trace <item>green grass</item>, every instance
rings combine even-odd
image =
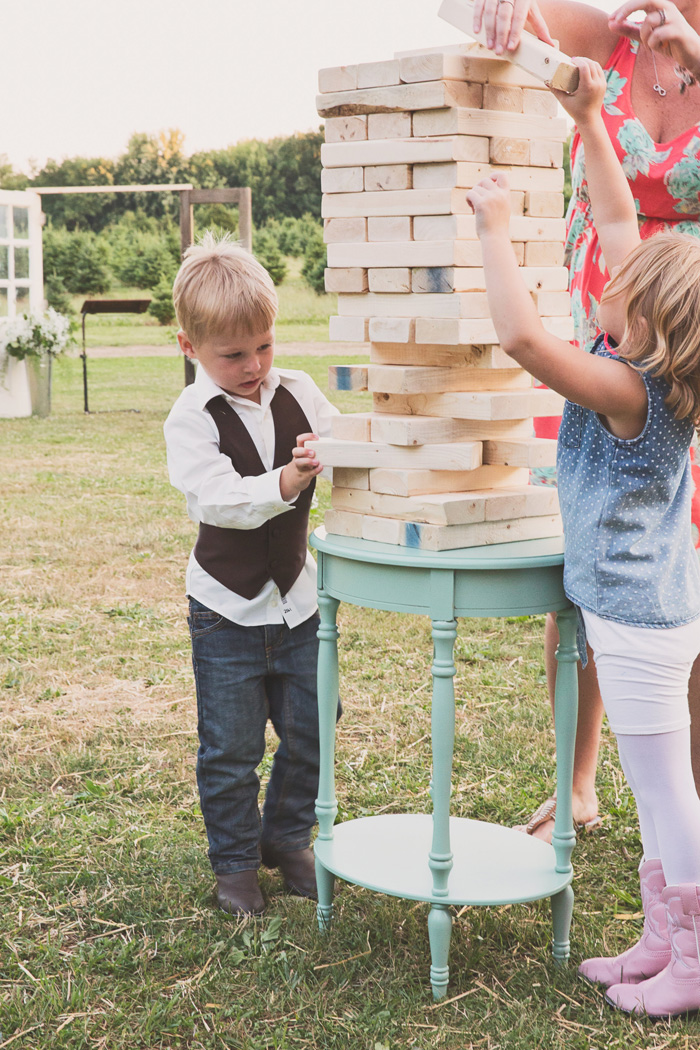
[[[277,343],[328,341],[328,319],[336,310],[337,296],[326,294],[318,295],[305,284],[300,275],[303,260],[290,258],[287,261],[289,268],[288,276],[278,290],[280,311],[276,327]],[[103,315],[88,315],[86,322],[86,343],[88,347],[106,346],[123,347],[136,345],[151,346],[175,345],[176,326],[161,326],[150,314],[143,314]],[[94,298],[107,299],[150,299],[148,290],[121,287]],[[73,306],[77,316],[87,296],[74,296]],[[79,331],[77,338],[80,343],[83,337]]]
[[[652,1024],[614,1014],[599,992],[577,981],[574,966],[555,970],[550,959],[551,923],[548,904],[455,911],[448,1002],[434,1008],[428,987],[427,907],[340,884],[334,928],[326,937],[317,932],[313,905],[284,896],[277,876],[262,874],[268,909],[262,921],[237,922],[216,910],[194,777],[196,713],[185,623],[184,570],[194,534],[181,496],[168,485],[162,434],[164,416],[182,384],[178,359],[145,357],[90,362],[95,415],[82,415],[79,361],[59,361],[51,418],[0,421],[0,521],[4,540],[0,592],[0,1041],[14,1050],[224,1050],[433,1050],[573,1050],[698,1048],[699,1021]],[[452,804],[455,813],[509,824],[523,818],[551,787],[553,741],[545,694],[541,618],[460,622],[456,650],[456,738]],[[338,730],[337,786],[341,818],[386,811],[426,812],[429,808],[429,624],[421,619],[346,607],[340,607],[343,717]],[[633,803],[619,772],[613,741],[605,732],[598,776],[602,810],[609,815],[604,834],[582,838],[574,855],[576,900],[572,933],[573,958],[621,948],[640,932],[636,869],[639,847]],[[330,358],[282,358],[280,364],[308,368],[322,384]],[[369,396],[343,394],[342,408],[365,410]],[[318,523],[329,497],[325,482],[312,518]]]

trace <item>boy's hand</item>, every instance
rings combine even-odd
[[[572,62],[578,67],[580,75],[579,85],[576,91],[572,94],[551,89],[566,112],[573,118],[580,130],[582,126],[600,117],[607,86],[605,75],[600,65],[591,59],[580,57],[573,57]]]
[[[502,232],[508,235],[511,210],[509,187],[507,177],[502,173],[497,173],[484,179],[467,192],[466,199],[475,212],[477,233],[481,238],[484,234]]]
[[[293,449],[291,461],[282,470],[280,474],[280,493],[283,500],[289,502],[295,499],[299,493],[307,488],[314,477],[321,473],[323,468],[317,458],[315,451],[305,448],[305,442],[312,440],[319,440],[317,435],[310,433],[297,436],[297,446]]]

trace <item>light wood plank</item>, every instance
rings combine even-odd
[[[523,33],[520,44],[515,50],[504,52],[502,56],[539,79],[544,83],[563,91],[575,92],[579,81],[579,71],[568,56],[530,34]],[[443,0],[437,15],[483,45],[486,43],[486,30],[482,27],[478,34],[473,31],[473,5],[467,0]]]
[[[322,201],[322,214],[324,218],[399,215],[399,216],[462,213],[466,214],[471,211],[464,194],[459,188],[449,189],[418,191],[414,190],[365,192],[350,194],[325,194]],[[469,173],[480,171],[478,181],[490,170],[487,165],[468,165]],[[560,189],[563,184],[563,171],[560,180],[561,186],[542,186],[543,189]],[[541,169],[548,176],[558,174]],[[514,186],[513,188],[530,188]]]
[[[416,317],[489,318],[488,300],[485,292],[454,293],[449,295],[432,294],[376,294],[371,292],[363,295],[340,294],[338,298],[338,312],[340,316],[395,317]],[[407,269],[405,275],[410,276]]]
[[[328,385],[330,390],[339,391],[364,391],[368,389],[368,366],[363,364],[341,364],[328,367]]]
[[[485,275],[482,267],[453,268],[413,268],[412,273],[411,289],[416,294],[479,291],[486,290]],[[525,286],[532,292],[568,292],[569,273],[567,267],[529,267],[521,266],[519,272]]]
[[[451,161],[471,161],[480,163],[488,161],[488,135],[478,136],[474,134],[432,138],[413,138],[344,142],[322,145],[321,150],[322,165],[327,168],[394,164],[430,164]]]
[[[440,444],[426,446],[404,447],[381,443],[341,442],[328,437],[307,443],[307,447],[315,449],[322,464],[333,467],[379,467],[444,470],[471,470],[481,465],[481,442],[477,441]]]
[[[325,121],[325,143],[349,142],[368,139],[368,119],[366,115],[331,118]]]
[[[372,113],[411,111],[444,107],[471,107],[481,101],[481,86],[459,81],[449,80],[431,82],[324,93],[317,96],[316,103],[318,114],[323,117],[333,117]]]
[[[375,492],[398,496],[411,496],[443,492],[464,492],[472,489],[485,488],[493,489],[505,487],[517,487],[528,484],[529,472],[528,468],[515,468],[499,466],[481,466],[472,471],[459,472],[415,470],[391,470],[384,468],[376,468],[366,473],[369,480],[369,488]],[[362,476],[360,484],[352,485],[350,477],[344,487],[362,489],[366,487]],[[334,470],[334,485],[338,484]]]
[[[332,387],[332,389],[367,389],[373,392],[405,394],[479,390],[528,389],[532,388],[532,377],[512,361],[513,367],[496,371],[455,365],[450,367],[410,366],[396,365],[336,366],[341,369],[363,368],[366,387]]]
[[[335,468],[333,471],[333,488],[342,488],[369,489],[369,483],[370,473],[368,469],[356,468]],[[510,468],[486,468],[490,470],[506,469]]]
[[[525,389],[503,390],[452,391],[441,393],[422,393],[406,395],[410,407],[415,415],[437,416],[456,419],[487,421],[520,420],[536,416],[557,416],[562,414],[564,399],[554,391],[538,388]],[[404,395],[397,394],[391,396],[400,397]]]
[[[445,526],[430,525],[332,510],[326,511],[325,524],[329,534],[351,536],[373,541],[433,551],[448,550],[561,535],[562,530],[560,515],[536,516],[508,521],[484,522],[465,525]]]
[[[491,321],[475,319],[469,320],[449,318],[437,319],[417,318],[415,322],[415,342],[432,344],[441,343],[452,345],[496,344],[499,339]],[[557,337],[568,341],[574,339],[574,330],[571,318],[545,318],[541,319],[546,330]]]
[[[420,345],[405,343],[372,342],[370,349],[370,360],[373,364],[384,365],[413,365],[459,367],[467,367],[481,370],[514,369],[514,361],[498,346],[462,346]]]
[[[484,463],[491,465],[496,465],[535,468],[556,466],[556,451],[557,443],[555,439],[537,438],[533,437],[528,439],[491,438],[484,440]]]
[[[344,488],[333,490],[331,504],[334,509],[358,513],[445,526],[466,524],[482,521],[493,521],[559,514],[558,489],[551,487],[526,485],[520,487],[496,489],[477,489],[467,492],[456,491],[408,497],[385,494],[359,489]]]

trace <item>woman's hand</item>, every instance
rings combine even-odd
[[[694,75],[700,76],[700,37],[671,0],[628,0],[609,17],[609,26],[612,31],[639,41],[653,51],[658,51],[671,56],[677,63],[686,68]],[[647,15],[642,22],[630,22],[627,17],[636,11],[642,11]]]
[[[497,173],[484,179],[467,192],[466,199],[475,212],[477,233],[480,238],[493,233],[508,234],[511,211],[511,205],[508,178],[502,173]]]
[[[474,13],[473,26],[475,34],[484,27],[487,39],[487,46],[497,54],[501,54],[504,50],[513,51],[519,44],[523,29],[527,24],[537,37],[550,45],[554,44],[545,21],[535,0],[474,0]]]
[[[600,65],[591,59],[580,57],[576,57],[571,60],[578,67],[580,75],[578,89],[572,94],[566,93],[552,89],[552,92],[569,115],[573,118],[579,129],[600,116],[607,86],[605,75]]]

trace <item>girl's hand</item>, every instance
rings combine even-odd
[[[573,95],[552,89],[552,91],[562,106],[574,120],[579,128],[600,116],[607,86],[605,75],[600,65],[591,59],[580,57],[576,57],[571,59],[578,68],[580,73],[579,85]]]
[[[292,460],[282,470],[280,474],[280,493],[284,502],[290,502],[309,486],[313,478],[322,472],[323,466],[318,460],[315,450],[305,449],[305,442],[312,440],[319,440],[316,434],[307,433],[297,436],[297,445],[292,452]]]
[[[474,0],[474,15],[473,24],[474,32],[478,33],[483,25],[487,38],[487,46],[498,55],[506,49],[512,52],[518,45],[526,23],[537,37],[550,45],[554,44],[545,21],[535,0]]]
[[[486,178],[467,192],[466,198],[476,214],[476,227],[479,237],[492,233],[505,233],[507,238],[511,212],[511,205],[508,178],[502,173],[497,173]]]
[[[652,50],[669,55],[678,63],[696,75],[700,74],[700,38],[671,0],[628,0],[609,17],[609,26],[612,31],[636,40]],[[642,11],[647,15],[642,22],[631,22],[627,20],[629,15],[636,11]]]

